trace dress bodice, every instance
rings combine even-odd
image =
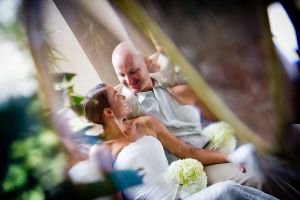
[[[152,136],[144,136],[129,145],[124,147],[118,155],[114,164],[114,168],[119,170],[124,169],[142,169],[140,174],[143,174],[143,184],[129,189],[124,192],[130,199],[171,199],[176,189],[174,186],[166,183],[163,176],[168,167],[168,162],[165,155],[163,148],[159,140]]]

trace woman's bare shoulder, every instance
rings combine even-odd
[[[153,117],[149,116],[143,116],[129,120],[127,120],[127,127],[131,127],[131,130],[135,130],[136,134],[141,135],[151,135],[156,137],[156,134],[154,128],[155,127],[154,120],[155,120]]]

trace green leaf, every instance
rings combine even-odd
[[[40,187],[36,187],[28,191],[24,192],[22,193],[24,194],[22,194],[20,199],[23,200],[28,200],[26,199],[35,200],[44,200],[45,198],[45,196],[42,188]]]
[[[67,94],[69,94],[69,95],[73,93],[74,93],[74,87],[72,86],[70,86],[66,88]]]
[[[82,102],[84,99],[84,97],[79,95],[70,95],[70,102],[71,106],[70,106],[73,111],[74,111],[79,115],[83,115],[83,111]]]
[[[56,79],[58,83],[68,83],[72,80],[75,75],[76,77],[76,74],[74,73],[64,72],[62,73],[53,73],[53,75],[55,79],[55,81]]]
[[[65,80],[66,82],[70,82],[76,74],[74,73],[65,73]]]
[[[71,105],[71,109],[75,112],[80,116],[83,115],[83,108],[81,104],[77,105]]]
[[[6,192],[14,190],[14,189],[22,187],[27,181],[27,176],[26,169],[21,165],[19,165],[13,164],[9,166],[8,172],[4,181],[2,184],[2,189]]]
[[[72,106],[82,105],[81,104],[84,99],[84,97],[79,95],[70,95],[71,103]]]

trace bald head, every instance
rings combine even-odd
[[[137,92],[146,91],[153,88],[152,82],[148,71],[143,57],[134,46],[131,42],[125,41],[116,46],[112,54],[112,63],[119,79],[122,84],[130,90],[136,93]]]
[[[132,59],[130,60],[134,59],[132,58],[138,56],[139,54],[137,50],[130,41],[124,41],[126,42],[122,42],[116,46],[112,54],[112,63],[115,69],[117,69],[120,65],[124,65],[128,59]]]

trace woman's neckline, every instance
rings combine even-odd
[[[130,142],[122,147],[118,152],[116,156],[115,154],[116,159],[116,161],[119,155],[123,150],[127,149],[131,146],[135,144],[139,141],[140,141],[144,138],[148,137],[152,137],[155,138],[155,137],[151,135],[144,134],[142,135],[135,140],[136,141]]]

